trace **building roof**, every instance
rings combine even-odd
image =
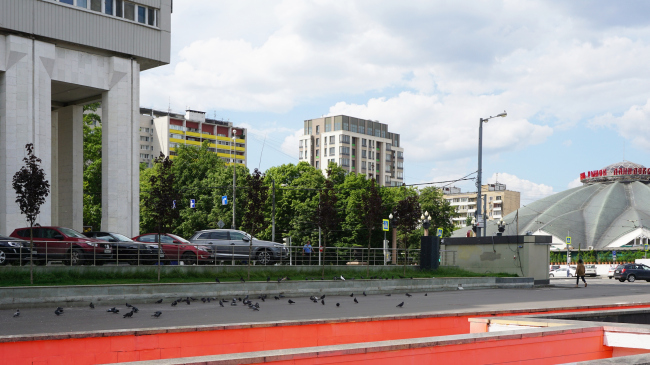
[[[531,232],[536,235],[541,234],[553,235],[553,243],[563,244],[566,237],[572,237],[572,246],[584,248],[592,246],[596,249],[608,247],[620,247],[641,236],[650,238],[650,183],[648,179],[648,169],[640,165],[625,161],[620,163],[610,165],[603,169],[610,172],[621,167],[636,169],[622,179],[607,181],[587,182],[582,186],[570,189],[536,201],[504,217],[503,221],[506,226],[504,235],[524,234]],[[487,235],[497,234],[497,222],[488,221]],[[468,226],[454,232],[453,236],[465,236]],[[517,214],[519,228],[517,233]]]

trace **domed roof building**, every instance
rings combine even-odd
[[[526,234],[543,235],[552,235],[552,241],[556,248],[564,246],[566,237],[572,237],[572,247],[600,249],[647,243],[647,239],[650,235],[650,169],[628,161],[623,161],[608,166],[602,169],[580,174],[580,179],[583,185],[538,200],[507,215],[502,219],[505,226],[504,235]],[[497,222],[488,220],[486,236],[496,235]],[[454,232],[453,236],[465,236],[467,228],[461,229]]]

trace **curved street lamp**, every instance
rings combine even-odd
[[[481,213],[481,205],[482,183],[482,127],[483,123],[487,123],[491,119],[498,117],[506,117],[508,113],[504,112],[487,118],[480,118],[479,129],[478,161],[477,182],[477,201],[476,199],[477,206],[476,210],[477,226],[477,237],[481,237],[481,230],[485,237],[485,228],[486,219]]]

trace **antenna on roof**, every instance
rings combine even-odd
[[[171,113],[171,97],[169,97],[168,108],[168,117]]]

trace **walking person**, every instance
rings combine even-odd
[[[576,286],[574,287],[578,287],[579,281],[581,277],[583,282],[584,282],[584,286],[587,287],[587,284],[585,278],[585,267],[582,259],[579,259],[578,262],[576,271],[575,276],[576,274]]]

